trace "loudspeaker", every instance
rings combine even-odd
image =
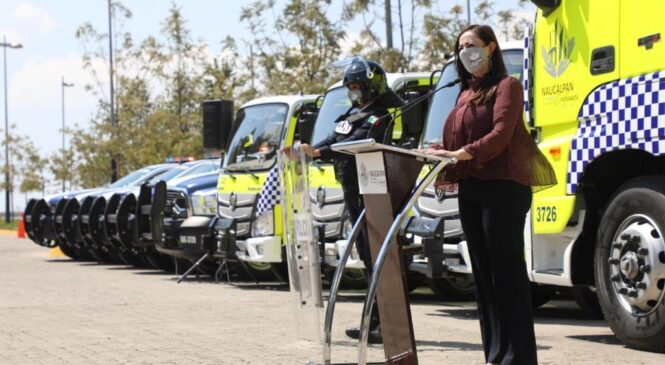
[[[207,149],[214,149],[225,150],[231,131],[233,123],[233,111],[234,105],[232,100],[211,100],[202,102],[203,126],[202,130],[203,136],[203,147]]]
[[[314,127],[318,114],[318,109],[314,110],[304,110],[299,117],[298,122],[298,128],[299,138],[301,143],[305,143],[310,144],[313,131]]]
[[[428,103],[422,102],[418,105],[412,105],[409,109],[404,111],[401,116],[402,122],[402,138],[403,140],[408,137],[413,137],[418,138],[422,131],[426,112],[425,109]],[[414,91],[412,92],[407,92],[403,97],[406,103],[409,103],[421,97],[420,93]]]

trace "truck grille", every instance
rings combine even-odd
[[[437,195],[434,187],[432,183],[423,193],[416,203],[415,208],[422,217],[444,217],[445,221],[444,230],[444,238],[457,237],[463,234],[459,217],[458,198],[457,191],[446,193],[442,200]]]
[[[312,205],[312,211],[315,225],[325,225],[325,238],[333,240],[342,238],[342,224],[346,211],[343,192],[341,188],[329,188],[322,186],[310,188],[310,198]]]
[[[250,232],[250,227],[256,204],[257,197],[257,193],[218,193],[219,215],[223,218],[232,219],[236,219],[236,233],[237,237],[241,238],[249,236]]]
[[[188,216],[189,204],[189,200],[185,192],[179,191],[167,190],[167,193],[165,207],[165,217],[172,218],[186,219]]]

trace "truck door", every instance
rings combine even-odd
[[[619,24],[620,0],[607,0],[602,2],[594,1],[564,1],[556,10],[544,17],[540,11],[537,15],[534,44],[534,122],[536,126],[549,126],[567,123],[577,124],[578,114],[586,96],[599,85],[619,78],[618,52],[619,48]]]
[[[572,144],[580,128],[580,113],[588,95],[599,86],[618,79],[620,74],[618,58],[620,34],[619,25],[621,0],[592,1],[580,0],[562,0],[557,8],[545,16],[540,9],[537,14],[532,43],[529,51],[533,54],[531,91],[533,99],[533,125],[539,133],[539,147],[551,163],[556,173],[558,184],[535,194],[531,211],[531,246],[527,245],[527,253],[530,249],[532,281],[557,285],[571,285],[571,273],[566,261],[566,253],[581,226],[571,219],[575,215],[575,189],[568,189],[569,162],[572,155]]]
[[[663,0],[644,0],[638,1],[622,0],[621,5],[620,34],[621,52],[619,56],[620,72],[622,79],[665,69],[665,45],[662,41],[662,37],[665,33],[665,23],[663,19]]]

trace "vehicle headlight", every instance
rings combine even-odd
[[[196,216],[213,216],[216,214],[217,206],[217,196],[215,191],[211,193],[203,194],[193,194],[191,198],[192,213]]]
[[[251,233],[252,237],[259,237],[272,235],[274,232],[274,218],[273,209],[265,212],[260,215],[254,220],[252,224]]]

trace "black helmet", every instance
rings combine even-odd
[[[385,71],[376,63],[372,61],[367,61],[361,58],[354,58],[350,66],[346,69],[343,80],[344,87],[351,83],[357,83],[361,85],[362,97],[362,102],[367,102],[375,100],[384,94],[388,89],[387,81]]]

